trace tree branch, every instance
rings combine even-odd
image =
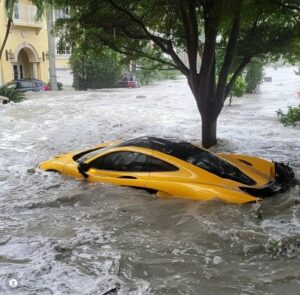
[[[240,23],[240,17],[241,5],[239,1],[239,4],[236,10],[231,30],[230,35],[227,46],[223,64],[221,69],[220,71],[217,88],[216,93],[216,99],[219,100],[223,100],[223,99],[225,92],[226,84],[228,75],[235,55],[237,43],[238,33],[239,35]]]
[[[242,61],[233,74],[230,80],[226,86],[225,91],[225,95],[223,99],[223,103],[225,101],[229,94],[237,78],[242,72],[245,67],[250,63],[252,57],[249,55],[245,55]],[[258,15],[254,22],[249,36],[247,42],[250,46],[250,42],[251,43],[257,27],[258,21],[260,17],[260,15]]]
[[[184,75],[188,76],[189,74],[189,70],[184,64],[178,56],[174,50],[171,41],[155,35],[151,33],[150,32],[147,28],[145,24],[141,20],[128,10],[118,5],[112,0],[107,0],[114,8],[128,16],[131,20],[133,22],[140,26],[141,28],[149,38],[152,41],[165,53],[171,56],[171,57],[177,66],[177,67]]]
[[[123,48],[119,48],[114,42],[110,42],[107,40],[98,35],[99,36],[99,40],[105,45],[109,47],[122,54],[129,56],[136,57],[135,53],[140,55],[145,58],[164,64],[178,70],[180,70],[178,66],[175,64],[171,62],[169,62],[160,58],[155,57],[147,54],[141,50],[137,50],[136,48],[127,48],[123,46]]]
[[[251,57],[244,57],[242,61],[233,74],[229,82],[226,87],[225,91],[225,95],[223,101],[224,102],[228,96],[230,91],[232,88],[237,78],[241,73],[243,70],[251,60]]]
[[[145,70],[150,70],[148,71],[152,70],[167,71],[171,71],[175,70],[178,71],[178,69],[172,68],[167,68],[151,67],[145,67],[137,65],[136,68],[142,69]]]
[[[215,84],[213,85],[208,85],[209,83],[213,83],[215,82],[210,80],[211,75],[211,71],[214,71],[215,62],[214,64],[217,32],[212,14],[212,2],[205,2],[203,7],[204,27],[205,39],[202,58],[201,63],[200,71],[198,77],[197,77],[199,81],[196,95],[199,96],[201,92],[203,99],[199,100],[202,105],[201,109],[205,112],[204,108],[208,106],[205,100],[209,98],[209,93],[215,88]]]
[[[179,0],[179,10],[181,15],[182,21],[184,27],[185,35],[187,50],[189,64],[189,68],[191,72],[191,76],[196,76],[197,72],[197,65],[198,43],[198,25],[196,16],[195,7],[194,3],[191,1],[187,3],[188,7],[185,6],[185,2]]]
[[[129,30],[124,27],[121,28],[126,35],[128,37],[132,39],[141,40],[149,40],[149,39],[146,35],[142,35],[134,34]]]

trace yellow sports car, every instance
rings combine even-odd
[[[284,190],[295,177],[292,168],[282,163],[272,162],[258,158],[244,155],[224,154],[215,154],[205,149],[184,141],[178,141],[152,137],[141,137],[136,139],[123,142],[113,142],[99,145],[90,149],[58,155],[51,159],[40,164],[40,169],[48,171],[54,171],[80,179],[84,178],[92,182],[106,182],[119,185],[142,188],[157,192],[157,196],[168,197],[180,197],[195,200],[204,200],[219,199],[232,203],[243,203],[256,201],[275,192]]]

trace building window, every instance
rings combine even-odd
[[[14,18],[14,19],[19,20],[20,19],[19,8],[18,1],[15,1],[14,8],[14,16],[13,14]]]
[[[70,46],[66,45],[67,46],[58,46],[56,47],[57,55],[69,55],[71,54],[71,50]]]
[[[13,65],[14,80],[18,79],[22,79],[24,78],[23,71],[23,65]]]
[[[65,7],[67,8],[60,9],[56,9],[55,12],[55,20],[60,19],[68,18],[70,14],[70,10],[69,7]]]

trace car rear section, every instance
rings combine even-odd
[[[274,162],[275,175],[271,180],[261,187],[257,188],[258,187],[240,187],[241,190],[254,196],[261,197],[266,197],[278,192],[282,192],[287,190],[292,182],[295,178],[295,176],[294,172],[291,167],[283,163]]]
[[[273,162],[258,158],[259,157],[253,157],[242,155],[236,155],[218,154],[223,158],[229,161],[237,167],[251,178],[256,181],[256,184],[251,186],[240,185],[239,188],[244,192],[253,196],[260,197],[266,197],[278,192],[281,192],[287,190],[292,182],[295,178],[294,170],[289,166],[283,163]]]

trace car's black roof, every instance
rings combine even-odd
[[[180,159],[186,160],[186,155],[193,151],[201,149],[195,146],[188,142],[180,140],[172,139],[168,139],[156,137],[150,137],[144,136],[121,143],[119,146],[132,146],[148,148],[154,150],[167,154],[168,154]]]

